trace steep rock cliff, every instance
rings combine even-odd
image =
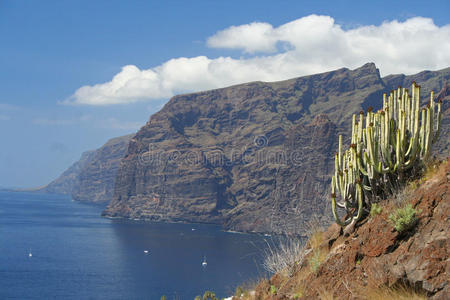
[[[101,147],[95,150],[89,151],[83,153],[80,160],[76,162],[70,167],[59,177],[38,191],[50,193],[65,194],[71,195],[75,200],[79,201],[100,203],[110,201],[112,197],[114,189],[114,183],[120,161],[125,154],[128,146],[129,141],[133,135],[128,135],[111,139]]]
[[[433,89],[440,92],[439,97],[447,98],[445,83],[450,77],[450,68],[436,72],[423,72],[413,76],[393,75],[382,79],[374,64],[367,64],[355,70],[341,69],[335,71],[273,83],[256,82],[203,92],[177,96],[171,99],[160,112],[156,113],[131,141],[128,150],[118,172],[113,200],[103,214],[107,216],[136,218],[149,220],[221,223],[228,229],[244,231],[303,233],[305,225],[313,215],[319,215],[325,223],[328,218],[328,189],[333,162],[331,153],[336,149],[336,134],[349,132],[351,115],[372,106],[379,108],[382,93],[398,85],[410,86],[412,79],[422,85],[424,94]],[[443,122],[441,153],[448,147],[448,113]]]
[[[66,194],[70,195],[74,185],[76,183],[78,175],[88,162],[91,160],[95,153],[95,149],[90,151],[83,152],[79,160],[74,163],[57,178],[48,184],[40,188],[36,189],[36,191],[40,192],[56,194]]]
[[[345,69],[273,83],[254,82],[205,92],[176,96],[169,101],[161,111],[153,115],[147,123],[130,142],[127,154],[122,161],[116,180],[114,198],[103,215],[107,216],[137,218],[151,220],[205,222],[219,223],[232,230],[302,233],[306,222],[315,214],[323,216],[328,203],[329,174],[333,166],[332,152],[336,147],[337,132],[347,132],[350,116],[379,100],[385,86],[374,64],[367,64],[355,70]]]

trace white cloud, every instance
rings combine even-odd
[[[167,98],[179,93],[197,91],[257,80],[266,81],[276,81],[304,75],[327,71],[343,67],[356,68],[368,62],[374,62],[379,68],[382,75],[397,73],[411,74],[424,70],[435,70],[448,67],[450,62],[450,25],[438,27],[430,18],[414,17],[403,22],[395,21],[385,22],[378,26],[361,26],[345,30],[329,16],[310,15],[276,27],[266,23],[252,23],[239,26],[233,26],[218,32],[207,40],[208,47],[234,49],[248,54],[238,59],[229,57],[208,58],[204,56],[172,59],[156,67],[144,70],[132,65],[126,66],[108,82],[79,88],[65,103],[95,105],[125,104],[138,101]]]
[[[274,30],[271,24],[266,23],[254,22],[254,23],[237,26],[233,26],[227,29],[220,31],[213,36],[209,38],[207,42],[209,46],[216,48],[226,48],[243,49],[246,53],[263,52],[276,52],[276,47],[277,37],[273,34]]]

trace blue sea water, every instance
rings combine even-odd
[[[265,275],[260,266],[266,244],[262,236],[256,235],[228,233],[213,225],[148,223],[100,218],[102,207],[74,202],[67,196],[8,192],[0,192],[0,299],[160,299],[161,295],[166,295],[168,299],[191,299],[207,290],[213,290],[219,297],[232,296],[237,285]],[[208,265],[201,267],[205,255]],[[31,249],[32,257],[28,257]],[[144,250],[150,251],[145,255]]]

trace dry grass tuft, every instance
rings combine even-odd
[[[416,291],[410,288],[402,286],[394,288],[382,287],[371,287],[369,286],[364,293],[366,295],[361,298],[368,300],[383,300],[387,299],[396,300],[426,300],[427,296]]]
[[[278,242],[272,244],[268,243],[268,247],[263,264],[264,269],[273,274],[278,273],[282,274],[284,276],[291,276],[295,270],[295,266],[302,263],[305,256],[308,252],[305,248],[302,242],[296,238],[284,237],[280,238]]]
[[[319,292],[318,290],[319,298],[321,300],[333,300],[335,299],[333,293],[327,290],[320,290]]]
[[[319,248],[323,241],[323,237],[324,233],[321,231],[316,231],[310,236],[309,240],[309,244],[313,250],[314,250]]]
[[[421,179],[423,181],[427,181],[432,178],[438,173],[440,169],[440,165],[443,164],[438,160],[430,160],[426,165],[426,167],[423,175]]]
[[[398,208],[405,206],[410,198],[411,193],[410,186],[407,186],[402,189],[396,192],[392,197],[394,206]]]

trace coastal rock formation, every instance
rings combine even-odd
[[[95,150],[91,150],[82,153],[80,160],[79,160],[73,164],[59,176],[59,177],[48,184],[36,190],[37,192],[41,192],[55,194],[59,194],[70,195],[74,185],[81,170],[85,167],[95,154]]]
[[[40,192],[63,194],[71,195],[73,199],[79,201],[99,203],[110,201],[113,194],[115,177],[121,160],[125,154],[128,146],[129,141],[133,135],[128,135],[111,139],[99,149],[85,152],[82,154],[81,159],[68,168],[61,176],[44,187],[38,190]]]
[[[104,213],[105,216],[135,218],[148,220],[202,222],[223,224],[226,229],[243,231],[304,233],[305,225],[313,215],[319,216],[324,223],[328,221],[329,185],[337,134],[349,132],[351,115],[372,106],[378,107],[383,93],[400,84],[409,86],[414,78],[422,87],[424,104],[428,90],[445,91],[445,83],[450,77],[450,68],[435,72],[424,72],[413,76],[395,75],[381,78],[375,65],[370,63],[354,70],[344,69],[272,83],[254,82],[215,90],[176,96],[171,99],[160,112],[153,115],[147,123],[130,142],[128,150],[118,171],[113,199]],[[444,144],[448,145],[448,129],[442,128]],[[443,122],[448,125],[448,113]]]

